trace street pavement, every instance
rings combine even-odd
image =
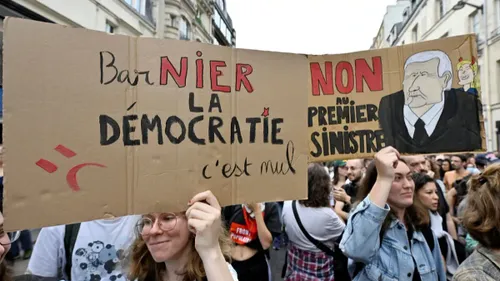
[[[17,259],[19,260],[16,260],[13,267],[12,267],[14,275],[15,276],[21,275],[24,274],[27,268],[29,261],[30,260]],[[31,229],[32,238],[34,242],[35,244],[36,242],[36,240],[40,231],[40,229],[33,229],[32,231]]]
[[[271,251],[270,255],[271,257],[270,261],[272,276],[272,280],[270,281],[280,281],[284,280],[281,277],[282,268],[284,264],[285,260],[286,250],[285,248],[281,248],[281,249],[277,251],[272,249],[269,251]]]

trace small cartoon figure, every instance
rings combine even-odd
[[[463,86],[462,90],[470,94],[477,96],[480,91],[480,87],[478,71],[478,66],[474,56],[471,61],[465,60],[461,57],[457,65],[458,77],[459,79],[458,84]]]

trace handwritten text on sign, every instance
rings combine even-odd
[[[248,117],[241,121],[236,115],[231,117],[229,124],[225,124],[223,118],[218,116],[209,116],[206,123],[204,106],[196,105],[194,92],[189,92],[188,108],[191,113],[201,114],[187,121],[175,115],[168,116],[164,120],[158,115],[151,116],[147,114],[140,115],[135,114],[125,115],[122,120],[116,120],[109,115],[103,114],[99,115],[100,133],[100,145],[105,146],[113,144],[121,138],[124,146],[136,146],[149,143],[149,133],[156,134],[157,144],[164,145],[164,138],[171,144],[180,144],[187,140],[200,146],[209,143],[231,144],[256,143],[257,138],[261,139],[263,143],[270,143],[274,145],[283,145],[284,141],[279,136],[281,129],[280,125],[284,122],[284,118],[268,118],[270,109],[266,107],[260,116]],[[107,85],[113,83],[127,83],[132,86],[136,86],[142,82],[152,86],[156,83],[150,79],[150,70],[134,70],[134,75],[128,70],[119,70],[115,65],[116,57],[112,52],[104,51],[100,53],[100,84]],[[182,57],[179,63],[180,67],[176,68],[168,56],[162,56],[160,60],[160,85],[167,85],[170,76],[179,88],[185,88],[187,84],[189,61],[188,57]],[[285,155],[286,162],[263,161],[260,166],[260,173],[285,174],[289,172],[296,173],[293,166],[294,144],[290,139],[287,143]],[[232,88],[228,85],[223,85],[218,81],[219,77],[224,75],[223,68],[228,67],[225,61],[210,60],[208,64],[210,71],[210,90],[215,92],[232,93]],[[253,71],[253,67],[249,64],[238,63],[235,67],[235,91],[239,92],[244,88],[247,93],[252,93],[254,89],[249,77]],[[249,166],[253,165],[246,157],[241,167],[237,164],[220,164],[222,175],[226,178],[233,176],[239,177],[244,175],[250,176]],[[199,89],[204,89],[204,70],[205,64],[202,58],[202,52],[198,50],[196,62],[195,87]],[[207,113],[223,113],[219,94],[212,93]],[[205,165],[202,171],[203,178],[210,179],[209,171],[210,165]],[[141,138],[133,138],[132,134],[139,128]],[[231,130],[223,130],[224,126],[229,126]],[[219,160],[212,165],[218,168]],[[227,131],[229,135],[224,136],[223,131]],[[135,102],[127,110],[133,109]],[[249,132],[245,137],[242,132]]]
[[[336,95],[335,104],[327,104],[319,106],[309,106],[308,115],[308,127],[321,128],[321,131],[313,131],[310,138],[313,148],[310,153],[312,157],[316,157],[343,154],[374,153],[384,146],[384,138],[381,130],[360,129],[356,130],[351,130],[347,124],[357,124],[378,121],[378,107],[374,104],[357,104],[355,100],[347,96],[353,92],[369,94],[370,91],[383,91],[383,73],[381,56],[371,57],[371,65],[364,59],[356,59],[353,64],[347,61],[340,61],[334,65],[331,61],[327,61],[322,64],[315,62],[310,62],[312,96],[329,95]],[[342,130],[329,131],[326,126],[343,125]],[[363,101],[357,98],[358,103]],[[366,83],[368,90],[364,89]]]
[[[222,205],[302,199],[306,197],[307,161],[307,99],[309,70],[307,57],[293,54],[248,50],[183,41],[116,35],[8,17],[4,22],[4,89],[10,94],[3,99],[10,114],[4,116],[6,153],[4,157],[8,179],[4,210],[9,222],[5,230],[26,229],[100,219],[109,214],[116,216],[185,210],[187,202],[198,192],[211,190]],[[38,136],[37,142],[25,141],[27,131]],[[74,154],[61,153],[63,146]],[[38,213],[37,219],[30,219],[32,213]]]

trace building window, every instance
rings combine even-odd
[[[108,33],[112,34],[115,33],[116,28],[117,27],[108,21],[106,21],[105,31]]]
[[[180,20],[179,31],[179,37],[181,40],[185,40],[189,41],[190,39],[191,33],[191,27],[188,21],[183,17],[182,16]]]
[[[445,7],[445,0],[437,0],[436,2],[437,20],[438,21],[442,18],[443,18],[446,12]]]
[[[125,0],[125,2],[142,15],[144,16],[148,16],[148,9],[152,9],[152,0]]]
[[[479,42],[483,41],[482,40],[481,31],[481,14],[477,10],[469,16],[470,20],[470,32],[471,32],[475,33]]]
[[[231,45],[232,39],[232,30],[228,28],[227,30],[226,28],[226,38]]]
[[[220,28],[221,22],[221,17],[218,11],[215,11],[214,16],[215,25]]]
[[[225,3],[225,1],[223,0],[216,0],[217,5],[223,10],[226,10]]]
[[[413,42],[418,42],[419,38],[418,29],[418,23],[417,26],[416,24],[412,30],[412,38]]]

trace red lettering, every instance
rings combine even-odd
[[[311,81],[312,91],[312,95],[316,96],[320,95],[320,88],[324,95],[334,95],[333,78],[333,70],[331,62],[325,62],[325,75],[324,77],[319,63],[310,63]]]
[[[365,59],[359,59],[355,60],[356,78],[356,92],[364,92],[364,85],[363,81],[365,81],[370,91],[383,91],[383,73],[382,66],[381,57],[372,57],[372,63],[373,67],[371,69]]]
[[[231,93],[231,87],[226,85],[219,85],[218,81],[218,77],[223,75],[222,71],[217,68],[222,67],[226,67],[226,63],[223,61],[210,61],[210,71],[211,87],[212,91],[229,93],[230,91]]]
[[[236,64],[236,82],[235,87],[236,91],[240,91],[241,89],[241,85],[243,82],[243,85],[248,93],[252,93],[253,91],[253,87],[250,82],[248,78],[248,74],[249,75],[253,72],[253,68],[251,65],[247,64]]]
[[[336,72],[335,76],[336,80],[336,86],[338,91],[343,94],[347,94],[351,93],[354,87],[354,77],[352,65],[348,62],[344,61],[340,62],[336,65]],[[347,85],[344,84],[343,74],[344,70],[347,72]]]
[[[178,72],[172,64],[168,57],[161,57],[161,66],[160,81],[160,85],[166,85],[168,82],[168,75],[170,74],[180,89],[186,86],[186,79],[188,71],[188,57],[182,57],[180,61],[180,69]]]
[[[204,72],[203,59],[197,59],[196,62],[196,88],[200,88],[199,89],[203,88],[204,84]],[[197,54],[198,58],[202,56],[202,52],[198,50]]]

